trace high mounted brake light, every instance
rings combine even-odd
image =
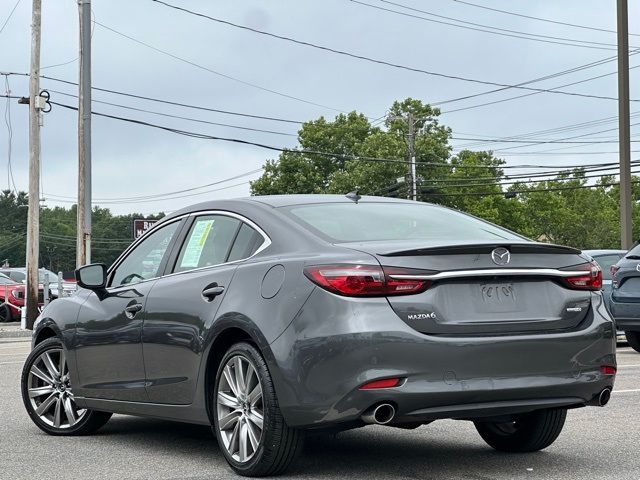
[[[304,273],[313,282],[324,289],[336,294],[346,296],[372,297],[393,296],[421,293],[428,288],[431,282],[427,280],[405,279],[391,279],[390,275],[412,274],[412,270],[393,267],[383,267],[371,265],[319,265],[305,268]]]
[[[583,271],[586,273],[575,275],[577,276],[564,277],[563,280],[566,286],[572,289],[587,290],[601,290],[603,283],[601,267],[595,262],[589,262],[577,266],[565,268],[561,270],[579,271]]]

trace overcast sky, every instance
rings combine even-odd
[[[491,90],[490,86],[425,75],[349,58],[244,31],[173,10],[150,0],[92,0],[95,24],[93,39],[93,86],[219,109],[304,121],[355,109],[374,119],[383,115],[393,101],[411,96],[430,103]],[[434,72],[507,84],[515,84],[614,56],[616,36],[612,33],[575,28],[481,9],[451,0],[394,0],[402,5],[469,22],[539,35],[589,41],[592,48],[538,42],[435,23],[342,0],[243,0],[168,0],[175,4],[226,20],[297,39]],[[249,193],[248,181],[260,175],[247,176],[208,188],[234,187],[185,198],[148,202],[111,203],[116,199],[173,192],[218,181],[254,170],[276,154],[255,147],[190,138],[106,118],[93,118],[93,188],[95,203],[111,208],[116,213],[169,211],[207,199],[244,196]],[[441,121],[461,137],[505,137],[617,115],[616,101],[544,93],[484,107],[449,113],[445,111],[528,93],[514,89],[442,106]],[[296,146],[297,125],[198,111],[96,92],[92,99],[106,101],[183,116],[286,133],[294,136],[260,133],[167,118],[95,103],[94,110],[216,136],[239,138],[276,146]],[[42,128],[42,179],[45,204],[70,206],[77,191],[77,113],[55,106]],[[43,0],[42,67],[71,62],[42,70],[42,74],[77,82],[78,18],[75,0]],[[616,0],[540,0],[533,2],[497,0],[469,0],[486,6],[569,23],[616,30]],[[0,36],[0,71],[29,72],[31,0],[21,0]],[[617,151],[615,142],[558,150],[572,155],[512,155],[516,153],[558,149],[558,145],[521,146],[504,152],[507,162],[557,165],[616,161],[616,154],[582,155],[578,152]],[[11,103],[13,173],[17,189],[27,190],[28,140],[28,107]],[[531,85],[537,88],[549,88],[616,71],[615,60],[599,66]],[[618,96],[615,74],[564,89],[601,96]],[[0,187],[7,187],[8,129],[0,123]],[[25,77],[9,76],[12,95],[28,95],[28,82]],[[630,1],[630,31],[640,33],[640,2]],[[615,122],[578,131],[548,135],[543,138],[559,138],[617,127]],[[77,95],[76,87],[42,79],[41,87]],[[374,6],[434,19],[426,15],[376,0],[361,0]],[[109,28],[206,68],[199,68],[118,35]],[[0,28],[17,1],[0,0]],[[631,98],[640,98],[638,69],[631,72]],[[55,101],[76,106],[77,99],[51,92]],[[598,139],[616,139],[615,131],[594,136]],[[631,36],[630,45],[640,47],[640,36]],[[4,114],[5,100],[0,98],[0,108]],[[495,149],[514,144],[492,144]],[[471,142],[453,141],[455,147]],[[632,55],[631,66],[640,64]]]

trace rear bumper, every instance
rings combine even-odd
[[[600,365],[615,365],[615,328],[599,296],[595,296],[589,316],[579,330],[561,333],[486,337],[449,337],[424,335],[412,329],[395,314],[385,299],[347,299],[316,289],[290,326],[271,346],[276,366],[272,371],[281,409],[289,426],[320,427],[358,420],[365,410],[379,402],[391,402],[397,407],[395,422],[427,421],[438,418],[475,418],[525,412],[542,408],[583,406],[590,402],[605,388],[612,387],[614,378],[600,373]],[[382,390],[358,390],[363,383],[386,377],[401,377],[406,379],[401,386]]]

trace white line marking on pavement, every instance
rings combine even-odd
[[[621,368],[629,368],[640,367],[640,364],[630,364],[628,365],[619,365],[616,367]]]
[[[15,353],[0,353],[0,356],[18,356],[23,354],[22,352],[19,352]]]
[[[633,393],[640,392],[640,389],[628,389],[626,390],[613,390],[612,394],[613,393]]]
[[[25,362],[23,361],[14,361],[12,362],[0,362],[0,365],[19,364],[23,364]]]

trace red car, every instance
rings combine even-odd
[[[25,303],[25,285],[16,282],[5,275],[0,273],[0,322],[5,322],[16,321],[20,319],[21,313],[20,309]],[[43,306],[43,289],[40,285],[39,290],[39,307]]]

